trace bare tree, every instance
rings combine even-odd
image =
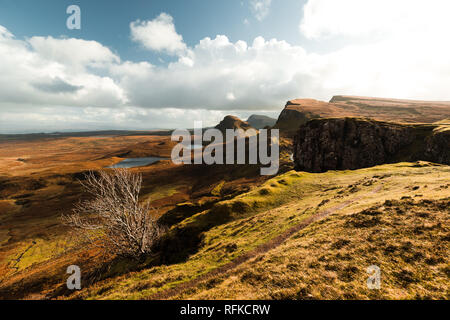
[[[72,214],[62,216],[63,222],[78,231],[92,243],[106,249],[110,252],[122,256],[138,257],[150,253],[153,245],[159,239],[163,232],[157,221],[152,209],[147,201],[144,205],[138,201],[142,183],[142,176],[125,169],[116,169],[112,171],[89,172],[86,176],[86,180],[81,182],[85,189],[91,196],[90,200],[81,201],[74,209]]]

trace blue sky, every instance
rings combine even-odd
[[[245,119],[254,112],[277,117],[288,100],[299,98],[326,100],[338,94],[434,100],[450,100],[448,88],[450,76],[450,45],[447,40],[450,24],[447,14],[450,10],[450,3],[444,0],[238,0],[128,1],[0,0],[0,133],[85,130],[175,128],[192,127],[195,120],[202,120],[206,126],[214,125],[229,113]],[[68,5],[78,5],[81,10],[81,30],[69,30],[66,26]]]
[[[291,0],[274,0],[270,7],[270,12],[262,21],[258,21],[247,0],[168,0],[136,0],[122,1],[100,0],[89,1],[63,0],[42,0],[38,2],[27,0],[1,0],[0,22],[10,30],[16,37],[39,36],[49,36],[58,37],[62,36],[82,38],[88,40],[95,40],[118,52],[122,58],[136,61],[148,59],[157,64],[159,55],[144,50],[130,40],[129,23],[138,19],[143,20],[152,20],[162,12],[166,13],[172,16],[176,22],[177,31],[181,33],[187,45],[192,46],[205,37],[214,37],[220,34],[224,34],[232,41],[242,40],[250,42],[259,35],[267,39],[275,38],[285,40],[292,44],[315,46],[313,41],[308,41],[298,30],[299,18],[305,1]],[[67,30],[65,23],[67,18],[66,9],[71,4],[79,5],[82,11],[82,30]]]

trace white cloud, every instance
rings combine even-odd
[[[450,21],[444,17],[449,8],[446,1],[432,0],[422,8],[416,0],[392,2],[385,1],[341,0],[339,6],[334,5],[335,0],[309,0],[305,7],[300,29],[307,36],[326,47],[330,40],[341,47],[319,55],[281,40],[257,37],[250,44],[243,41],[232,42],[224,35],[202,39],[194,47],[187,47],[176,32],[173,19],[163,15],[152,21],[166,27],[149,29],[169,33],[168,42],[158,42],[159,37],[150,38],[147,48],[176,55],[177,61],[161,66],[156,66],[147,61],[136,62],[122,61],[118,55],[98,42],[78,39],[58,39],[50,37],[34,37],[18,41],[5,27],[0,27],[0,131],[22,128],[81,128],[98,129],[116,128],[139,129],[192,126],[193,119],[203,119],[207,125],[213,125],[226,114],[247,115],[252,112],[272,111],[274,117],[288,99],[307,97],[326,100],[336,94],[346,94],[419,99],[450,100],[447,81],[450,77],[450,44],[445,40],[450,29]],[[149,22],[136,22],[131,28],[132,35],[140,27],[148,31]]]
[[[236,100],[236,98],[233,92],[230,92],[226,94],[226,99],[232,101]]]
[[[273,0],[250,0],[250,8],[253,14],[258,21],[260,21],[264,20],[269,13],[270,11],[271,1]]]
[[[166,108],[162,109],[146,109],[131,107],[125,107],[118,109],[105,108],[55,107],[36,107],[32,105],[22,105],[13,109],[8,109],[0,102],[1,113],[0,122],[0,134],[7,133],[40,132],[73,131],[106,130],[116,129],[131,130],[143,130],[177,128],[192,128],[195,121],[201,120],[205,127],[215,126],[228,114],[234,114],[246,120],[251,113],[239,110],[223,111],[207,110],[203,109],[187,110]],[[263,113],[274,117],[275,113]]]
[[[8,38],[12,38],[13,36],[5,27],[0,25],[0,38],[4,38],[4,39]]]
[[[174,55],[181,53],[186,49],[186,45],[183,40],[182,36],[177,33],[174,25],[172,16],[162,12],[158,17],[150,21],[142,21],[138,20],[133,22],[130,24],[131,32],[131,36],[133,40],[141,44],[147,49]]]
[[[76,39],[62,39],[34,37],[24,41],[15,39],[3,26],[0,30],[0,57],[2,62],[0,66],[0,102],[7,102],[11,104],[19,104],[23,103],[41,106],[49,106],[56,105],[106,107],[114,107],[123,105],[127,102],[124,92],[111,77],[96,75],[93,70],[94,68],[107,69],[112,63],[119,63],[120,59],[107,48],[96,42]]]
[[[99,68],[104,67],[114,62],[120,62],[120,58],[108,48],[95,41],[88,41],[80,39],[68,38],[70,39],[56,39],[52,37],[32,37],[27,41],[31,46],[34,52],[41,57],[53,62],[62,64],[77,68],[95,67]]]
[[[304,15],[300,27],[301,32],[310,38],[321,38],[329,36],[362,36],[372,38],[376,36],[388,36],[420,33],[441,32],[447,32],[450,22],[446,17],[450,8],[450,3],[446,0],[430,0],[425,2],[420,0],[341,0],[337,1],[329,0],[309,0],[304,7]]]
[[[325,91],[344,92],[351,94],[419,99],[450,100],[450,96],[446,89],[450,72],[450,46],[446,40],[450,26],[450,21],[446,16],[450,9],[450,3],[445,0],[431,0],[426,2],[415,0],[344,0],[340,1],[328,0],[309,0],[304,9],[304,14],[300,27],[301,32],[306,36],[322,43],[332,40],[343,44],[341,48],[320,57],[324,67],[321,77]]]
[[[227,37],[222,35],[213,39],[207,38],[203,39],[184,56],[166,68],[140,68],[140,74],[131,76],[127,70],[122,69],[120,76],[122,80],[119,85],[126,90],[131,104],[146,108],[156,108],[160,107],[175,108],[205,108],[218,110],[243,109],[279,109],[289,96],[296,96],[307,95],[312,85],[310,80],[313,75],[314,62],[301,47],[292,46],[283,41],[272,40],[268,41],[260,37],[256,38],[250,46],[245,41],[230,42]]]

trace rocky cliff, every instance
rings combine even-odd
[[[326,109],[329,108],[328,103],[315,100],[311,99],[299,99],[288,101],[284,109],[280,114],[274,128],[278,129],[286,135],[290,136],[294,134],[299,127],[301,125],[312,119],[320,118]]]
[[[281,113],[275,127],[280,129],[282,133],[288,136],[292,136],[298,130],[299,126],[312,119],[319,118],[356,117],[363,117],[383,121],[391,121],[411,123],[431,123],[445,119],[450,118],[450,102],[438,102],[378,98],[345,96],[335,96],[328,102],[321,101],[310,99],[299,99],[288,101],[284,109]]]
[[[399,124],[366,119],[352,118],[337,118],[335,119],[314,119],[301,126],[294,138],[294,162],[297,170],[312,172],[323,172],[329,170],[340,170],[364,168],[386,163],[424,160],[446,164],[450,164],[450,131],[447,126],[416,124]]]

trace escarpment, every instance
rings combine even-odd
[[[335,96],[328,102],[311,99],[297,99],[288,101],[284,109],[281,113],[275,125],[285,136],[292,137],[301,125],[312,119],[323,118],[362,117],[382,121],[392,121],[406,123],[432,123],[450,118],[450,102],[405,100],[380,98],[345,96]]]
[[[446,125],[420,124],[398,124],[367,119],[351,118],[332,118],[328,119],[314,119],[301,126],[294,137],[294,161],[296,170],[312,172],[321,172],[332,170],[358,169],[388,163],[404,161],[415,161],[422,160],[446,164],[450,164],[450,129]]]

